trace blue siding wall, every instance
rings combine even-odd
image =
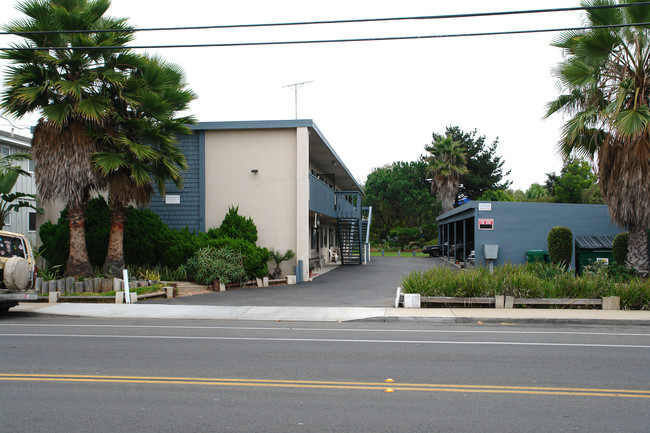
[[[183,175],[184,179],[183,187],[180,191],[173,183],[167,182],[167,195],[180,195],[180,204],[166,204],[156,188],[151,200],[150,209],[157,213],[169,227],[179,229],[187,227],[192,231],[205,231],[204,222],[204,170],[203,165],[204,131],[196,131],[191,135],[179,136],[178,145],[182,149],[187,161],[188,169]]]

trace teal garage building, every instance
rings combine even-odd
[[[443,254],[461,263],[474,250],[476,266],[481,266],[526,263],[528,251],[547,251],[547,235],[554,226],[566,226],[572,231],[574,239],[574,250],[571,267],[576,268],[576,238],[587,236],[614,236],[624,231],[610,221],[607,205],[513,202],[477,202],[471,201],[436,218],[439,226],[439,241],[443,248]]]

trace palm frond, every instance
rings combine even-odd
[[[631,138],[644,133],[648,132],[650,124],[650,109],[644,105],[632,109],[622,110],[613,116],[612,122],[618,134],[625,138]]]

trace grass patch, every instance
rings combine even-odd
[[[388,257],[398,257],[398,252],[396,251],[385,251],[383,256]],[[399,256],[400,257],[413,257],[413,251],[402,251]],[[382,251],[371,251],[370,256],[373,257],[382,257]],[[424,254],[420,251],[416,251],[415,257],[429,257],[429,254]]]

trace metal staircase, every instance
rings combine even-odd
[[[362,228],[359,224],[359,220],[355,218],[340,218],[338,221],[339,246],[341,259],[341,264],[362,264],[363,260],[362,256],[361,233]]]

